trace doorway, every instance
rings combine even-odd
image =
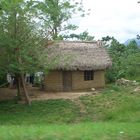
[[[70,71],[64,71],[62,72],[63,78],[63,91],[71,91],[72,89],[72,72]]]

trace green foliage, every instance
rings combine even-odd
[[[138,49],[138,48],[137,44],[135,40],[133,40],[127,45],[128,51],[128,53],[136,53]]]
[[[1,85],[7,82],[6,75],[7,74],[0,74],[0,85]]]
[[[63,0],[44,0],[46,1],[41,2],[43,1],[37,2],[39,3],[34,6],[41,11],[39,13],[39,18],[44,20],[44,22],[42,22],[42,25],[45,31],[48,36],[48,39],[52,39],[55,40],[59,39],[59,36],[67,31],[68,32],[69,30],[73,30],[77,29],[77,26],[73,25],[74,24],[69,23],[69,20],[75,15],[83,16],[85,15],[85,11],[83,9],[82,3],[79,3],[74,0],[73,1],[65,0],[61,1]]]
[[[36,29],[36,24],[31,20],[33,17],[33,11],[32,13],[33,7],[29,2],[30,1],[26,2],[23,0],[18,0],[12,1],[6,0],[1,2],[2,9],[0,13],[1,14],[0,23],[0,49],[2,53],[1,52],[0,59],[0,65],[1,69],[0,70],[1,72],[5,71],[7,73],[26,73],[35,72],[44,67],[43,59],[45,54],[43,53],[44,51],[42,41],[41,30]]]
[[[105,42],[105,46],[107,49],[111,58],[112,58],[112,68],[108,70],[107,71],[106,75],[108,83],[109,82],[113,82],[120,78],[124,77],[130,79],[134,79],[140,75],[139,68],[140,70],[140,49],[138,47],[136,42],[135,41],[131,41],[128,45],[129,46],[126,46],[122,44],[120,44],[117,40],[112,37],[111,37],[108,36],[101,39]],[[110,42],[109,44],[107,43]]]
[[[94,36],[88,35],[90,34],[86,31],[83,32],[79,34],[75,34],[65,35],[64,38],[68,39],[71,38],[69,39],[74,39],[82,41],[94,41]]]

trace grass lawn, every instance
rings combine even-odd
[[[109,122],[98,122],[94,123],[90,123],[70,124],[59,124],[61,125],[52,124],[46,125],[48,124],[41,125],[37,124],[37,125],[11,125],[5,125],[0,127],[0,139],[3,140],[140,140],[140,123],[127,123]]]
[[[126,88],[112,85],[109,86],[96,96],[83,96],[73,101],[69,100],[64,100],[60,99],[58,100],[38,101],[34,101],[30,107],[22,104],[17,104],[13,101],[0,102],[0,140],[140,140],[140,93],[136,93],[132,92],[134,87],[128,87]]]

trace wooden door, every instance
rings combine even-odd
[[[72,89],[72,75],[71,71],[63,71],[63,91],[71,91]]]

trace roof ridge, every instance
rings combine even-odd
[[[65,40],[61,40],[63,41],[58,41],[61,42],[74,43],[95,43],[95,44],[99,41],[82,41],[74,40],[76,41]]]

